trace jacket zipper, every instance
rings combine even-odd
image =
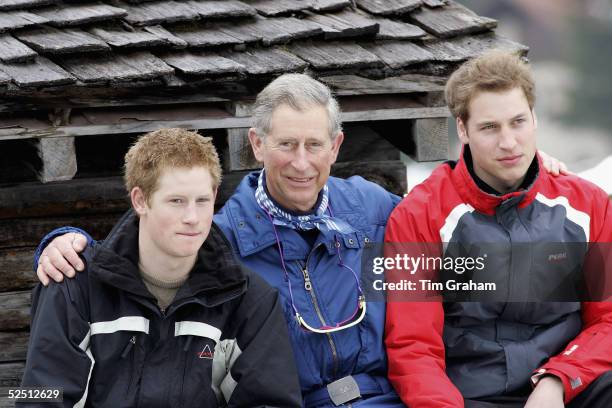
[[[303,273],[304,279],[304,284],[305,290],[309,293],[317,315],[322,325],[326,325],[326,323],[319,306],[317,300],[316,295],[313,289],[308,270],[307,265],[310,258],[310,253],[304,266],[301,265],[299,261],[297,261],[298,265]],[[330,333],[326,333],[327,338],[331,349],[333,365],[332,378],[336,377],[338,369],[338,358],[336,346]],[[316,246],[311,253],[316,249]]]
[[[135,335],[131,337],[128,343],[124,349],[121,355],[122,358],[126,358],[128,354],[136,343],[136,337]]]
[[[136,355],[137,351],[133,348],[136,344],[137,340],[137,336],[133,335],[130,339],[127,345],[121,355],[121,358],[125,359],[131,352],[131,377],[130,381],[128,385],[127,391],[128,395],[133,389],[140,376],[140,365]]]

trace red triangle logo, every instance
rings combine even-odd
[[[199,358],[204,359],[213,359],[214,355],[214,354],[211,350],[210,346],[209,345],[205,345],[202,351],[198,353]]]

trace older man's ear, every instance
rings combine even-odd
[[[248,132],[248,137],[256,160],[263,163],[263,147],[264,139],[258,135],[255,128],[250,128]]]
[[[339,132],[333,142],[332,147],[333,154],[334,154],[332,163],[336,162],[339,151],[340,148],[344,140],[344,136],[343,132]]]

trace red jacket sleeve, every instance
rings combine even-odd
[[[408,299],[388,299],[387,307],[385,340],[389,363],[389,379],[405,404],[411,408],[448,408],[463,407],[463,397],[447,376],[445,370],[445,353],[442,335],[444,323],[444,313],[441,301],[408,301]],[[395,209],[388,222],[385,239],[386,243],[412,243],[439,242],[439,238],[428,232],[433,229],[427,223],[431,219],[423,214],[415,214],[415,211],[426,211],[425,206],[419,207],[412,202],[409,208],[404,202]]]
[[[545,373],[554,375],[560,378],[564,387],[564,402],[568,403],[603,373],[612,370],[612,299],[611,295],[612,275],[612,205],[603,191],[598,191],[594,198],[594,206],[591,216],[591,249],[597,251],[597,257],[596,264],[589,273],[595,272],[599,275],[598,284],[605,288],[600,296],[603,301],[599,302],[582,302],[583,331],[558,355],[553,357],[537,371],[536,375]]]

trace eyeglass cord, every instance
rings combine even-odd
[[[359,294],[357,305],[352,315],[346,319],[333,326],[324,325],[321,329],[330,329],[339,327],[354,319],[358,312],[361,304],[360,302],[361,298],[365,298],[359,279],[354,270],[343,262],[340,251],[340,243],[336,235],[334,233],[334,238],[336,251],[339,261],[338,265],[351,271],[355,280]],[[263,209],[271,223],[274,232],[278,250],[282,265],[286,283],[287,281],[290,296],[291,306],[295,314],[299,316],[294,300],[291,284],[285,262],[282,248],[279,236],[271,214],[264,208]],[[333,214],[330,204],[328,204],[328,209],[332,218]]]

